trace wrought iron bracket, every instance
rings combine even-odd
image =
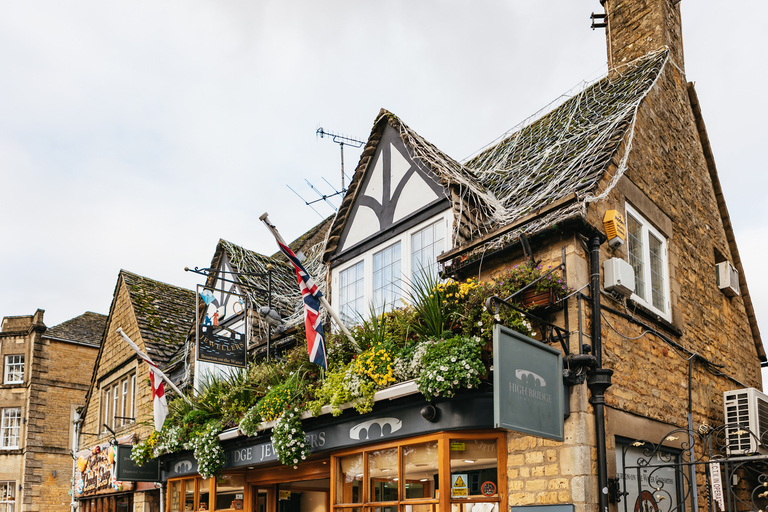
[[[621,502],[621,499],[629,494],[627,491],[622,492],[619,478],[608,478],[608,494],[610,503],[617,503]]]
[[[569,333],[563,328],[546,321],[532,314],[526,310],[508,301],[509,299],[503,299],[495,295],[486,299],[485,305],[488,310],[493,310],[495,314],[499,314],[501,305],[505,306],[522,314],[532,321],[541,326],[543,337],[543,342],[549,344],[559,342],[566,357],[570,354],[568,343]],[[510,297],[514,297],[517,293]]]

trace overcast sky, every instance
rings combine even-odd
[[[182,268],[209,265],[219,237],[260,252],[273,253],[276,245],[257,217],[266,211],[288,241],[334,211],[318,202],[315,213],[287,188],[288,184],[308,201],[317,197],[304,180],[328,194],[340,187],[339,146],[315,135],[318,127],[365,140],[381,106],[388,109],[447,154],[462,160],[584,80],[594,80],[606,71],[605,31],[590,29],[590,13],[603,11],[599,0],[352,1],[131,1],[0,1],[0,316],[31,314],[42,307],[49,327],[88,311],[107,314],[120,268],[191,289],[200,279]],[[764,34],[768,33],[768,2],[754,0],[741,2],[737,13],[716,0],[682,0],[686,77],[695,82],[760,324],[768,337],[768,281],[762,260],[768,241],[765,159],[766,117]],[[350,176],[360,154],[347,147],[344,157]]]

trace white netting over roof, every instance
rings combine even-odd
[[[455,236],[462,231],[474,238],[512,222],[540,208],[576,192],[580,204],[559,210],[559,215],[547,215],[545,225],[540,218],[534,226],[526,226],[525,232],[534,232],[575,214],[584,214],[588,202],[602,199],[624,173],[634,134],[634,126],[639,106],[658,79],[668,60],[669,51],[665,48],[612,71],[609,75],[580,91],[548,113],[538,113],[508,132],[500,142],[484,150],[477,156],[462,164],[448,157],[405,125],[400,123],[401,135],[419,158],[450,184],[458,196],[469,201],[453,201],[456,214]],[[596,185],[601,180],[622,141],[626,148],[607,189],[595,196]],[[467,204],[472,204],[472,213],[466,212]]]
[[[228,256],[230,263],[236,271],[243,273],[267,273],[267,265],[272,265],[272,307],[280,313],[285,324],[290,327],[303,322],[303,304],[294,267],[279,258],[266,256],[243,248],[233,243],[222,240],[221,243]],[[264,290],[268,287],[268,278],[261,276],[239,275],[238,279],[245,284],[243,290],[248,296],[255,310],[268,304],[267,294]],[[324,242],[313,245],[307,252],[303,265],[322,291],[326,290],[325,282],[326,270],[321,259]],[[260,326],[266,331],[266,324]]]

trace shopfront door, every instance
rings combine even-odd
[[[267,486],[255,485],[251,486],[252,506],[253,512],[330,512],[330,478],[296,481]]]

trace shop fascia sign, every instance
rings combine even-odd
[[[430,433],[450,429],[492,429],[492,398],[490,393],[482,394],[474,393],[433,403],[440,412],[435,420],[429,421],[420,413],[427,403],[419,402],[391,407],[378,413],[355,416],[306,431],[306,439],[313,453],[317,453]],[[266,435],[259,435],[254,438],[241,439],[234,447],[225,446],[225,468],[251,466],[276,461],[277,456],[270,437]],[[166,472],[163,478],[171,478],[197,473],[199,466],[190,452],[165,463]]]

